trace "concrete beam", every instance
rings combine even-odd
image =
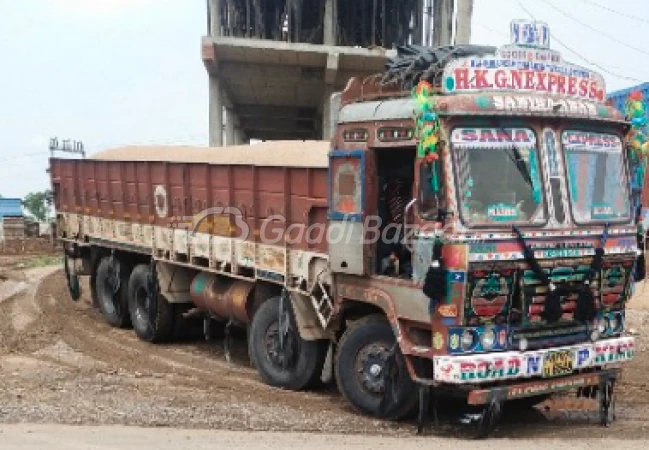
[[[280,117],[268,116],[269,117],[246,118],[239,118],[239,125],[242,130],[265,129],[275,128],[287,131],[292,130],[300,131],[301,130],[313,130],[316,122],[315,118],[304,120],[289,119]]]
[[[224,78],[235,81],[240,82],[244,80],[258,80],[261,82],[270,83],[274,81],[279,81],[283,83],[296,83],[316,81],[322,82],[325,77],[325,67],[308,67],[260,64],[254,64],[242,62],[221,62],[219,68],[219,74]]]
[[[201,45],[201,57],[204,65],[208,74],[213,75],[217,75],[218,64],[217,60],[214,46],[213,41],[210,37],[203,37]]]
[[[335,53],[332,53],[327,56],[327,61],[324,80],[326,85],[333,85],[336,81],[339,65],[339,55]]]
[[[236,110],[238,117],[242,120],[249,118],[272,117],[280,118],[288,120],[301,121],[314,121],[317,113],[316,108],[291,107],[275,106],[264,106],[240,104],[236,106]]]

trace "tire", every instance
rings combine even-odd
[[[128,285],[128,302],[131,321],[136,334],[141,340],[153,343],[166,342],[172,338],[174,330],[174,308],[159,292],[157,287],[153,288],[158,292],[152,292],[150,284],[150,265],[141,264],[135,267],[131,275]]]
[[[327,348],[327,341],[305,341],[299,335],[290,303],[288,307],[292,325],[289,331],[289,337],[295,346],[295,355],[292,365],[286,369],[282,368],[281,359],[277,354],[280,297],[274,297],[264,302],[255,313],[250,326],[248,342],[248,349],[252,365],[256,367],[260,376],[265,383],[272,386],[297,391],[307,389],[318,382],[322,372]]]
[[[129,273],[128,266],[117,258],[103,257],[99,263],[96,271],[95,290],[96,300],[99,308],[106,322],[112,326],[118,328],[126,328],[130,326],[130,318],[128,308],[128,289]],[[119,270],[119,286],[115,293],[115,280],[112,274],[115,267]]]
[[[374,417],[393,420],[399,420],[414,414],[418,404],[418,391],[403,362],[403,357],[397,346],[396,363],[391,370],[396,370],[396,381],[392,388],[395,392],[396,401],[391,401],[382,408],[382,401],[385,385],[382,375],[385,370],[385,362],[390,350],[396,343],[394,332],[384,316],[373,315],[362,318],[350,326],[343,335],[338,346],[335,363],[335,376],[338,387],[346,401],[358,412]],[[377,374],[371,374],[370,369],[380,370]]]
[[[93,308],[99,308],[99,300],[97,294],[97,271],[99,263],[99,258],[95,262],[93,259],[93,266],[91,272],[89,283],[90,283],[91,301]]]

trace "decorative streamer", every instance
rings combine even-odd
[[[536,204],[540,204],[542,195],[537,167],[536,153],[534,149],[531,148],[529,154],[530,177],[532,182],[533,200]]]
[[[436,163],[439,159],[438,145],[440,140],[440,126],[439,117],[436,110],[435,99],[432,85],[426,81],[422,81],[413,89],[413,95],[416,100],[419,109],[416,113],[415,118],[415,136],[418,142],[417,147],[417,151],[418,157],[424,158],[427,163],[431,165],[432,174],[431,181],[431,187],[434,192],[438,192],[439,185],[436,170]]]
[[[642,92],[636,91],[630,94],[626,102],[625,109],[626,117],[631,123],[631,129],[627,137],[628,147],[632,150],[629,154],[629,159],[632,167],[635,167],[636,175],[636,180],[641,180],[640,185],[644,179],[644,175],[647,163],[647,154],[649,151],[649,130],[647,124],[646,107]]]

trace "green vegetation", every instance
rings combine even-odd
[[[64,259],[60,256],[48,255],[43,255],[45,256],[40,256],[33,259],[28,260],[24,262],[24,268],[31,268],[44,267],[62,264]]]

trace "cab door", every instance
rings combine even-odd
[[[365,229],[364,224],[367,211],[365,207],[366,195],[366,152],[362,150],[333,150],[329,155],[329,194],[328,229],[327,234],[331,271],[354,275],[367,275],[367,247],[364,243],[365,239]]]

